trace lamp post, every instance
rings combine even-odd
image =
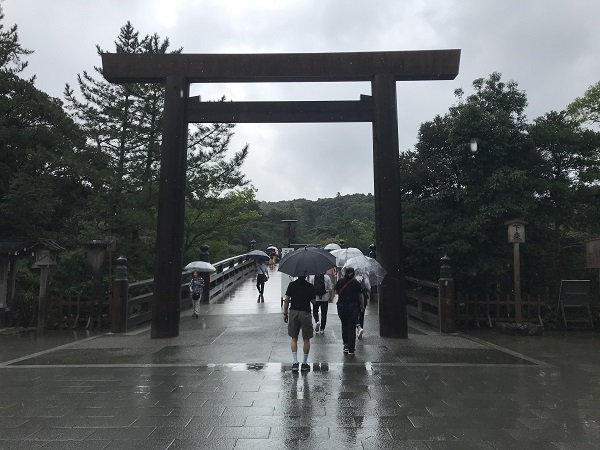
[[[284,237],[288,237],[288,248],[292,247],[291,246],[291,240],[295,238],[295,229],[297,221],[298,220],[290,219],[284,219],[282,221],[284,225]]]
[[[505,222],[508,228],[508,243],[513,243],[513,255],[514,277],[515,312],[515,319],[518,324],[522,323],[521,298],[520,262],[520,251],[519,244],[525,242],[525,228],[526,222],[520,219],[516,219]]]

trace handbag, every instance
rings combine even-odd
[[[194,300],[198,300],[200,298],[200,294],[196,293],[192,293],[192,299]]]

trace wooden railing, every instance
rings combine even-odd
[[[210,280],[203,300],[209,302],[217,301],[239,282],[252,273],[254,269],[255,261],[247,258],[244,254],[213,263],[217,271],[210,274]],[[152,314],[151,308],[153,296],[153,279],[147,279],[129,284],[127,293],[126,322],[126,329],[131,330],[140,325],[150,321]],[[182,276],[180,293],[181,309],[187,309],[191,304],[188,293],[187,285],[192,272],[183,272]]]
[[[432,282],[410,277],[405,277],[405,283],[407,306],[407,315],[425,322],[437,328],[440,328],[440,315],[439,284],[436,282]]]

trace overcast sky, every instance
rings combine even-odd
[[[101,65],[95,46],[111,52],[121,27],[129,20],[142,36],[155,33],[170,40],[172,50],[181,47],[185,53],[268,53],[390,51],[444,49],[462,49],[460,72],[454,81],[397,82],[400,150],[414,147],[420,124],[446,113],[455,100],[453,91],[461,86],[470,95],[472,81],[496,71],[501,73],[504,81],[513,80],[527,93],[529,102],[527,114],[530,121],[551,110],[560,110],[600,79],[600,1],[582,0],[210,0],[3,0],[4,26],[17,25],[21,44],[35,53],[28,57],[29,67],[24,76],[37,75],[36,87],[61,100],[65,82],[75,86],[77,74]],[[328,198],[340,194],[373,193],[371,124],[238,124],[232,146],[234,150],[249,142],[250,154],[242,169],[257,189],[257,199],[267,201]],[[371,95],[369,83],[347,83],[194,85],[191,93],[209,101],[224,95],[230,100],[358,100],[361,93]]]

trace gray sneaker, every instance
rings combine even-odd
[[[297,362],[292,364],[292,372],[298,372],[299,370],[299,363]]]
[[[301,371],[304,372],[310,371],[310,365],[306,363],[302,363],[301,367]]]

